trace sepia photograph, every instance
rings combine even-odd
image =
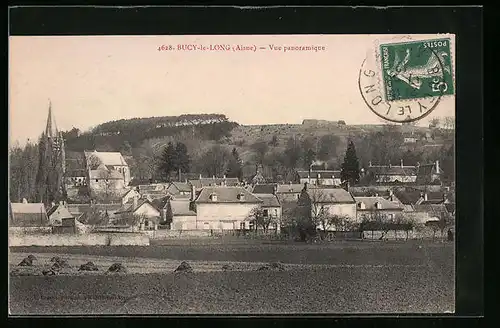
[[[455,34],[156,35],[48,36],[9,36],[9,102],[8,209],[9,313],[13,315],[133,315],[214,314],[237,315],[287,314],[438,314],[455,313],[455,93],[456,87]]]

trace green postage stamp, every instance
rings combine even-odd
[[[382,44],[380,46],[380,50],[382,70],[382,74],[385,96],[387,101],[395,101],[426,98],[454,94],[454,81],[452,69],[452,61],[450,49],[450,39],[446,38],[439,39]]]

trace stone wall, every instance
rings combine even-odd
[[[92,233],[88,234],[27,234],[23,235],[19,234],[9,234],[9,246],[88,246],[131,245],[136,245],[145,246],[149,245],[149,240],[148,236],[144,234],[129,233],[115,234]]]

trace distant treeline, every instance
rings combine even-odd
[[[112,150],[119,150],[126,144],[135,147],[141,145],[144,140],[157,138],[177,136],[183,134],[187,134],[194,138],[218,141],[225,137],[229,137],[232,129],[239,125],[237,123],[228,121],[225,115],[213,114],[202,114],[200,115],[184,115],[173,117],[160,117],[133,119],[127,119],[103,123],[88,132],[82,133],[75,128],[67,132],[63,133],[67,148],[73,151],[80,151],[96,149],[101,151]]]

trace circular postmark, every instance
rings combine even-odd
[[[397,123],[407,123],[417,121],[427,116],[437,107],[446,88],[443,63],[439,53],[428,47],[424,46],[424,41],[417,43],[413,43],[408,46],[404,43],[395,43],[399,48],[388,50],[388,46],[380,47],[381,51],[377,51],[378,47],[370,51],[360,67],[358,82],[359,89],[363,99],[372,112],[384,120]]]

